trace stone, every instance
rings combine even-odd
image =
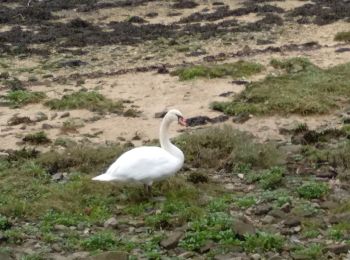
[[[86,259],[91,260],[128,260],[128,253],[119,251],[112,251],[110,252],[106,252],[92,256]]]
[[[16,113],[15,115],[14,115],[7,121],[7,125],[12,126],[22,124],[28,124],[33,122],[29,117],[25,116],[22,117],[17,115]]]
[[[298,218],[294,217],[292,217],[288,218],[288,219],[284,221],[284,225],[287,227],[295,227],[300,225],[301,223],[301,222]]]
[[[39,113],[38,111],[35,115],[35,119],[34,120],[35,122],[39,122],[43,121],[48,120],[48,116],[44,113],[39,111]]]
[[[67,229],[67,227],[65,225],[57,224],[55,225],[54,226],[54,230],[58,231],[62,231]]]
[[[240,238],[244,238],[245,235],[254,235],[256,232],[256,230],[253,224],[247,223],[240,220],[235,220],[233,225],[232,228],[232,229],[236,235]]]
[[[280,209],[284,212],[287,213],[289,213],[291,209],[291,206],[289,202],[288,202],[284,204],[283,204]]]
[[[278,209],[274,209],[270,211],[269,214],[270,215],[276,218],[281,219],[285,218],[286,215],[282,210]]]
[[[252,260],[260,260],[261,258],[262,257],[258,254],[252,254],[251,257]]]
[[[70,116],[70,112],[65,112],[61,114],[60,118],[65,118]]]
[[[265,217],[261,219],[261,222],[264,224],[272,224],[274,222],[275,218],[273,216],[267,215]]]
[[[349,251],[350,251],[350,244],[339,244],[337,245],[331,245],[327,247],[327,251],[329,251],[335,254],[339,254],[346,253]]]
[[[89,252],[81,251],[77,252],[76,252],[71,255],[70,255],[68,259],[71,260],[80,260],[87,259],[90,254]]]
[[[142,220],[130,220],[128,224],[136,228],[137,228],[141,227],[145,225],[145,222]]]
[[[63,250],[62,249],[60,245],[56,243],[55,243],[51,245],[51,249],[55,252],[59,252]]]
[[[54,128],[52,125],[45,123],[42,124],[42,129],[46,130]]]
[[[12,260],[13,259],[10,255],[9,253],[1,252],[0,253],[0,259],[3,260]]]
[[[191,260],[194,255],[195,255],[194,252],[192,252],[188,251],[188,252],[181,253],[181,254],[177,256],[181,259],[190,259],[191,257]]]
[[[272,206],[268,204],[263,204],[261,205],[257,205],[259,206],[255,207],[254,212],[255,215],[259,215],[258,216],[267,214],[270,210],[271,212]]]
[[[118,222],[116,218],[114,217],[113,217],[109,218],[109,219],[105,221],[104,226],[106,228],[117,228]]]
[[[182,237],[184,233],[180,231],[176,231],[172,233],[168,236],[168,237],[160,241],[160,245],[164,248],[168,250],[177,247],[178,243]]]
[[[207,241],[203,246],[199,248],[199,253],[202,254],[209,252],[211,249],[215,247],[215,243],[212,241]]]
[[[50,119],[53,120],[58,116],[57,112],[53,112],[50,116]]]
[[[58,172],[60,173],[54,173],[56,174],[52,175],[51,180],[54,181],[59,181],[63,179],[63,173],[62,173]]]

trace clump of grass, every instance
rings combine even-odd
[[[4,99],[8,102],[11,107],[19,107],[32,103],[38,103],[44,99],[46,98],[46,94],[42,92],[33,92],[25,90],[14,90],[16,91],[12,91],[8,92],[6,96],[4,96]]]
[[[319,244],[309,244],[311,245],[307,245],[307,247],[303,246],[299,246],[293,249],[292,255],[294,258],[301,259],[299,258],[305,259],[316,260],[322,258],[323,254],[323,246],[322,246]]]
[[[251,252],[257,252],[276,251],[281,251],[284,244],[284,240],[282,236],[276,234],[272,234],[263,232],[261,232],[255,235],[246,235],[245,238],[244,247],[246,251]]]
[[[188,80],[197,78],[201,77],[206,78],[217,78],[221,77],[230,76],[233,78],[239,78],[245,76],[250,76],[257,73],[261,72],[263,70],[263,66],[259,64],[255,63],[247,62],[243,61],[239,61],[234,63],[220,64],[210,66],[200,65],[193,66],[182,68],[176,70],[171,74],[174,75],[179,76],[180,80]]]
[[[343,32],[339,32],[335,35],[334,40],[337,41],[342,41],[349,42],[350,40],[350,31],[345,31]]]
[[[67,109],[87,109],[91,111],[104,112],[121,113],[123,109],[123,105],[121,101],[115,102],[94,91],[88,91],[90,92],[83,91],[79,91],[71,94],[65,95],[60,99],[54,99],[48,101],[44,104],[48,106],[52,109],[62,110]]]
[[[235,204],[239,207],[245,209],[243,208],[248,208],[256,204],[257,203],[257,199],[253,196],[245,196],[241,198],[237,198],[235,201]]]
[[[87,250],[91,251],[102,250],[109,250],[115,247],[117,243],[116,238],[113,233],[109,232],[99,232],[82,241],[82,247]]]
[[[239,95],[234,98],[234,100],[227,102],[215,102],[211,105],[213,109],[221,111],[227,114],[234,115],[242,113],[247,113],[259,115],[276,114],[299,114],[303,115],[318,114],[325,114],[339,107],[339,100],[350,98],[350,63],[347,63],[326,69],[322,69],[308,62],[304,59],[292,59],[281,61],[273,61],[276,66],[286,69],[288,71],[277,76],[268,76],[262,80],[251,84]]]
[[[25,90],[24,87],[23,82],[19,80],[19,79],[15,77],[11,79],[8,79],[7,75],[5,74],[1,74],[6,77],[3,78],[5,78],[4,85],[9,88],[10,88],[12,92],[13,91]]]
[[[273,189],[278,187],[278,185],[282,183],[284,171],[285,170],[280,167],[274,167],[269,170],[263,173],[260,178],[259,182],[263,189]]]
[[[188,133],[181,136],[176,140],[177,143],[181,148],[185,155],[187,162],[191,163],[193,167],[208,168],[224,167],[231,170],[236,169],[236,165],[240,165],[245,164],[257,169],[265,169],[279,164],[283,159],[275,145],[266,143],[266,144],[255,143],[250,135],[236,130],[229,126],[226,126],[222,128],[215,127],[197,131],[193,133]]]
[[[11,226],[11,224],[7,218],[7,217],[0,215],[0,230],[6,230],[10,228]]]
[[[45,132],[41,131],[39,132],[34,133],[30,134],[27,134],[23,139],[23,141],[34,145],[47,144],[51,142],[51,141],[47,136]]]
[[[281,60],[273,59],[270,61],[270,63],[274,68],[278,69],[282,69],[286,71],[288,73],[294,73],[299,72],[305,70],[310,67],[311,68],[314,66],[309,60],[305,58],[301,58],[297,57],[298,58],[293,58],[285,60]]]
[[[328,193],[329,189],[327,185],[325,183],[317,182],[309,182],[305,183],[297,189],[297,191],[300,197],[308,199],[315,199],[320,198],[324,196]]]
[[[71,132],[77,132],[77,129],[84,126],[84,124],[82,120],[75,118],[71,118],[62,123],[61,131],[64,133]]]

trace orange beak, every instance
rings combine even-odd
[[[178,122],[180,125],[187,127],[187,123],[185,118],[181,117],[179,117]]]

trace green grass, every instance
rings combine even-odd
[[[335,35],[334,40],[337,41],[342,41],[349,42],[350,40],[350,31],[345,31],[343,32],[339,32]]]
[[[100,232],[92,235],[88,238],[82,241],[82,247],[87,250],[91,251],[102,250],[108,250],[113,249],[116,245],[117,243],[115,235],[112,232],[108,231],[102,231]]]
[[[69,109],[87,109],[91,111],[103,112],[122,113],[123,109],[123,105],[121,101],[113,101],[94,91],[88,91],[90,92],[83,91],[79,91],[71,94],[65,95],[60,99],[53,99],[46,102],[45,104],[52,109],[60,110]]]
[[[260,232],[255,235],[247,235],[245,238],[244,247],[246,251],[251,252],[257,252],[276,251],[281,251],[283,246],[285,242],[282,236],[276,234],[272,234],[264,232]]]
[[[255,63],[247,62],[243,61],[239,61],[234,63],[220,64],[208,66],[202,65],[191,66],[177,69],[171,74],[178,76],[180,80],[189,80],[197,78],[218,78],[222,77],[229,76],[233,78],[247,77],[260,72],[263,70],[263,66],[259,64]]]
[[[315,243],[305,246],[299,246],[295,247],[292,253],[292,257],[293,256],[297,259],[308,259],[313,260],[322,259],[323,255],[322,249],[323,251],[323,246],[319,244],[313,244]]]
[[[304,58],[293,58],[291,59],[279,61],[273,60],[272,64],[277,68],[281,68],[284,72],[276,76],[269,75],[263,80],[251,83],[243,92],[231,101],[225,102],[215,102],[211,105],[214,110],[218,110],[230,115],[236,115],[244,112],[259,115],[265,115],[278,114],[282,115],[291,114],[311,115],[312,114],[325,114],[330,112],[335,109],[340,107],[341,103],[339,100],[348,100],[350,97],[350,63],[347,63],[326,69],[321,69]]]
[[[21,107],[28,104],[41,102],[42,100],[46,98],[46,94],[42,92],[33,92],[25,90],[14,90],[16,91],[11,91],[9,92],[3,97],[8,103],[11,107]]]
[[[274,189],[281,185],[283,179],[284,169],[283,169],[279,167],[274,167],[269,170],[264,172],[265,173],[261,174],[259,182],[263,189]]]
[[[316,199],[321,198],[326,195],[329,191],[327,184],[321,182],[317,182],[313,181],[314,182],[309,182],[302,184],[298,189],[297,187],[297,191],[300,197],[308,199]]]

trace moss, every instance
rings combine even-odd
[[[11,107],[19,107],[32,103],[38,103],[44,99],[46,98],[46,94],[42,92],[33,92],[25,90],[15,90],[17,91],[12,91],[8,92],[6,96],[4,96],[4,98],[8,103]]]

